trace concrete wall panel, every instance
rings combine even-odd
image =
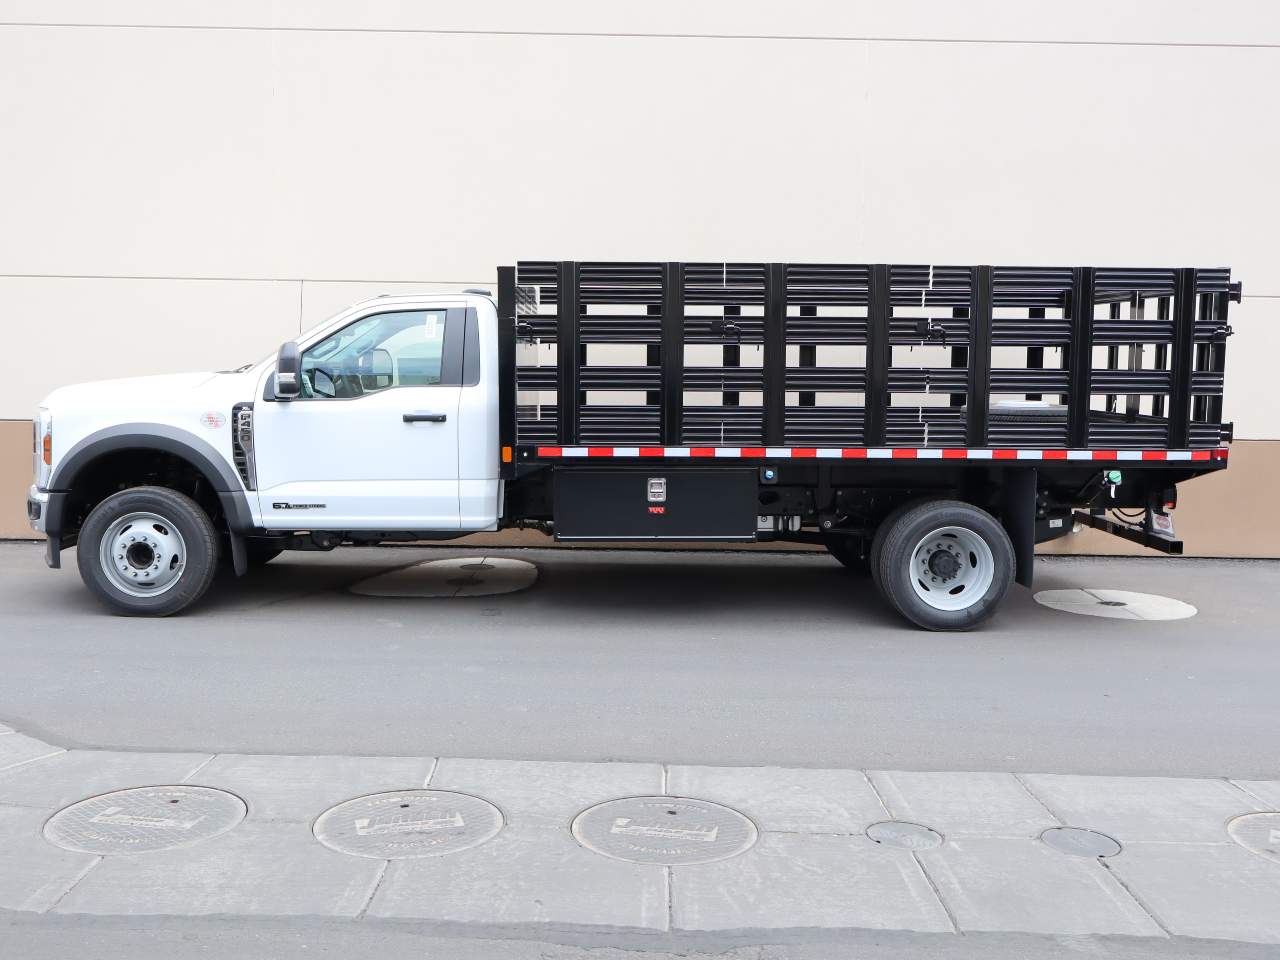
[[[647,0],[643,3],[601,3],[590,0],[551,0],[535,4],[513,0],[485,0],[464,4],[418,3],[401,0],[271,0],[113,0],[0,0],[0,22],[32,22],[52,24],[105,23],[150,25],[274,27],[278,29],[328,29],[596,33],[661,33],[709,37],[724,36],[907,38],[929,37],[944,40],[1119,43],[1260,44],[1280,42],[1280,18],[1269,3],[1233,0],[1210,5],[1188,0],[1115,3],[1108,0],[1076,0],[1067,11],[1011,0],[898,0],[892,4],[868,0],[800,0],[782,5],[768,0],[705,0],[692,4],[682,0]]]
[[[0,417],[8,419],[31,418],[40,399],[57,386],[86,381],[171,372],[228,369],[270,354],[282,341],[298,334],[299,287],[297,283],[0,278],[0,313],[9,336],[23,339],[23,349],[6,351],[5,376],[0,379]]]

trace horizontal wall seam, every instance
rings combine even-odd
[[[421,279],[353,278],[269,277],[190,276],[172,275],[62,274],[34,273],[0,273],[0,279],[49,279],[84,280],[166,281],[228,282],[261,283],[336,283],[359,284],[435,284],[464,285],[496,282],[496,277],[466,280]]]
[[[455,285],[491,284],[497,282],[494,277],[482,279],[460,280],[420,278],[399,279],[383,278],[339,278],[295,277],[239,277],[215,276],[80,274],[24,273],[0,273],[0,279],[44,279],[89,280],[232,282],[259,283],[306,283],[385,284],[432,284]],[[1280,293],[1244,293],[1243,299],[1280,299]]]
[[[35,28],[180,30],[196,30],[256,32],[341,33],[552,38],[787,41],[791,42],[977,44],[1052,46],[1206,48],[1239,49],[1280,49],[1280,43],[1113,40],[1084,40],[913,37],[890,36],[733,34],[654,32],[554,31],[367,27],[323,27],[256,25],[87,23],[67,23],[24,21],[0,21],[0,26]]]

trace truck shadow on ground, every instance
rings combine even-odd
[[[826,558],[780,556],[777,561],[726,554],[647,554],[621,553],[588,557],[567,551],[516,551],[489,551],[488,556],[503,556],[535,563],[540,573],[530,588],[511,593],[453,597],[375,597],[350,593],[349,588],[367,579],[429,560],[464,555],[457,551],[384,563],[355,562],[335,554],[318,563],[314,558],[284,556],[238,580],[229,576],[220,577],[199,607],[206,613],[249,605],[286,606],[305,598],[308,604],[362,604],[405,612],[415,608],[441,615],[472,615],[484,608],[537,618],[540,608],[554,606],[558,615],[577,610],[587,619],[616,618],[670,622],[673,618],[753,614],[775,617],[802,616],[808,620],[855,618],[879,625],[909,626],[880,598],[869,577],[856,575]]]

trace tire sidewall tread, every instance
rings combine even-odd
[[[961,631],[973,628],[992,615],[1004,597],[1013,579],[1015,562],[1012,544],[1002,525],[987,511],[966,502],[955,500],[933,500],[906,505],[889,517],[878,532],[879,548],[874,554],[877,585],[885,597],[900,614],[917,625],[934,631]],[[981,535],[991,549],[995,567],[992,582],[982,599],[970,607],[955,611],[935,610],[918,597],[909,579],[910,556],[919,542],[930,530],[946,526],[963,526]]]
[[[191,498],[177,491],[162,487],[142,486],[127,489],[112,495],[93,508],[80,530],[77,552],[77,565],[83,581],[93,594],[112,611],[121,615],[162,617],[177,613],[199,600],[209,588],[216,574],[220,550],[218,533],[205,511]],[[180,532],[185,543],[187,554],[184,571],[176,583],[159,596],[139,598],[128,596],[114,587],[101,567],[100,556],[101,538],[116,519],[129,512],[152,512],[169,520]]]

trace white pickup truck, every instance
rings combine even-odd
[[[1220,422],[1227,303],[1240,297],[1226,270],[764,264],[533,262],[499,268],[499,292],[379,297],[353,306],[268,357],[235,370],[107,381],[60,388],[44,399],[34,423],[34,482],[27,499],[30,523],[47,538],[50,567],[74,544],[81,578],[112,610],[132,615],[167,615],[186,608],[207,591],[224,555],[238,576],[284,550],[330,549],[341,544],[444,539],[516,525],[540,527],[564,541],[779,540],[822,544],[851,570],[869,571],[885,598],[908,619],[930,629],[967,629],[991,614],[1013,580],[1030,585],[1033,546],[1084,523],[1166,552],[1180,552],[1167,517],[1180,481],[1225,467],[1231,425]],[[917,345],[950,348],[948,367],[900,366],[893,348]],[[1026,366],[993,368],[992,344],[1026,347]],[[922,392],[950,401],[906,408],[900,398]],[[1045,368],[1045,347],[1060,349],[1061,366]],[[823,345],[847,352],[819,365]],[[1105,516],[1116,507],[1137,510],[1142,518]],[[1099,347],[1108,347],[1106,367],[1093,362]]]

